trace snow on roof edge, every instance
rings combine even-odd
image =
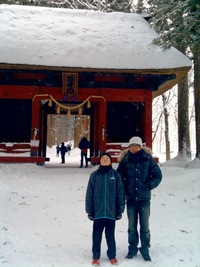
[[[184,55],[174,48],[164,51],[159,47],[152,44],[152,40],[158,35],[150,27],[148,23],[140,15],[133,13],[124,13],[120,12],[104,13],[99,11],[66,9],[24,6],[6,5],[0,5],[0,22],[2,26],[0,37],[1,38],[0,47],[0,62],[7,64],[14,64],[38,66],[45,66],[71,68],[114,69],[140,70],[143,69],[149,70],[154,69],[160,70],[165,69],[191,67],[191,61]]]

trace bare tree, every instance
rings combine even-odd
[[[168,118],[169,116],[167,108],[167,98],[165,94],[162,95],[163,106],[163,110],[165,125],[165,136],[166,152],[166,160],[169,160],[170,158],[170,148],[169,133],[169,123]]]

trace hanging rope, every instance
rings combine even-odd
[[[67,110],[68,110],[68,115],[70,115],[70,110],[73,110],[81,108],[81,107],[87,103],[87,107],[90,108],[91,106],[90,101],[88,101],[92,98],[101,98],[106,102],[105,98],[102,96],[96,96],[92,95],[90,96],[81,103],[73,106],[65,105],[60,103],[52,96],[48,94],[38,94],[33,97],[32,102],[34,101],[36,97],[48,97],[49,99],[49,106],[52,106],[52,102],[54,102],[57,106],[57,113],[61,112],[60,111],[60,108]]]

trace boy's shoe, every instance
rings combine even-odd
[[[118,261],[115,257],[114,259],[111,259],[109,260],[112,265],[118,265]]]
[[[99,266],[100,264],[100,260],[98,259],[93,259],[92,261],[92,265],[95,266]]]

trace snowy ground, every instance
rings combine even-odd
[[[0,266],[5,267],[62,267],[91,266],[91,242],[92,222],[87,219],[84,207],[85,192],[89,176],[97,167],[92,165],[87,169],[79,168],[79,150],[72,150],[71,156],[66,156],[66,164],[60,164],[60,158],[55,157],[55,149],[48,151],[51,161],[43,167],[32,164],[0,164],[0,208],[1,212],[0,221]],[[152,200],[150,226],[152,236],[150,253],[152,258],[152,262],[145,262],[140,255],[131,260],[125,260],[127,249],[127,217],[125,212],[122,220],[116,222],[117,257],[119,261],[119,265],[123,267],[139,267],[143,266],[168,267],[200,267],[200,257],[199,253],[200,245],[200,168],[185,168],[177,166],[161,166],[163,174],[163,180],[159,187],[152,192]],[[110,266],[107,259],[105,238],[103,238],[102,249],[101,266]],[[115,169],[117,164],[112,164]]]

